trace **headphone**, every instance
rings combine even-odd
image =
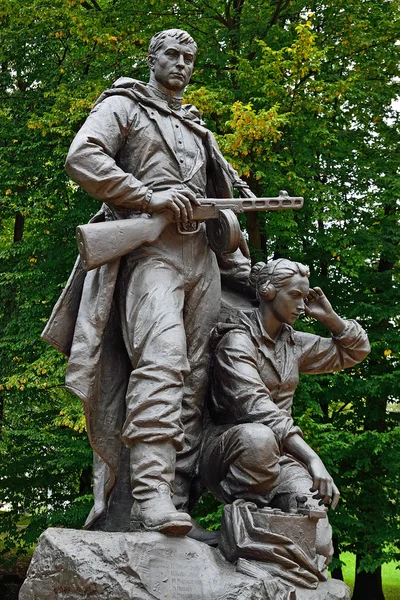
[[[265,283],[261,285],[259,289],[259,293],[266,302],[272,301],[276,297],[277,291],[275,287],[272,282],[273,275],[279,264],[286,259],[282,258],[277,260],[271,273],[269,277]],[[258,274],[262,271],[260,270]]]

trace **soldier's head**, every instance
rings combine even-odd
[[[178,93],[182,92],[189,82],[193,71],[197,50],[197,45],[191,36],[185,31],[178,29],[170,29],[158,33],[154,35],[150,42],[148,53],[148,61],[150,69],[150,82],[168,93]]]
[[[303,264],[285,259],[277,259],[266,264],[261,262],[254,265],[251,271],[250,278],[250,282],[256,292],[257,297],[262,305],[268,304],[276,319],[282,322],[292,325],[300,314],[304,309],[304,301],[309,292],[309,268]]]

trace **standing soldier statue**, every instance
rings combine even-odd
[[[182,104],[182,94],[192,75],[197,49],[196,43],[186,31],[172,29],[158,33],[151,39],[148,57],[150,76],[148,84],[123,77],[101,95],[71,146],[66,163],[67,174],[88,193],[105,204],[93,219],[97,238],[103,226],[102,246],[117,257],[103,265],[104,259],[93,265],[79,259],[42,337],[69,357],[66,387],[84,401],[89,439],[94,451],[94,505],[85,526],[119,531],[128,528],[124,519],[132,501],[123,491],[131,486],[124,479],[124,464],[129,462],[133,502],[130,519],[130,530],[157,531],[172,535],[186,535],[193,526],[192,537],[205,536],[187,513],[192,482],[195,477],[202,434],[202,414],[209,367],[209,332],[216,323],[220,308],[221,279],[239,290],[247,289],[250,266],[247,249],[233,213],[228,219],[228,229],[235,231],[236,242],[219,248],[220,228],[214,229],[214,253],[209,242],[213,230],[200,221],[209,218],[219,200],[208,204],[203,215],[200,198],[232,199],[234,187],[254,211],[263,204],[254,202],[254,195],[220,153],[214,137],[201,120],[195,107]],[[123,226],[138,230],[141,241],[116,254],[114,250],[124,236]],[[163,224],[151,243],[145,243],[146,232],[157,223]],[[269,208],[293,207],[288,199]],[[115,234],[108,232],[106,225],[117,228]]]

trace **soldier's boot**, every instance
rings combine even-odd
[[[131,531],[155,531],[173,536],[185,536],[192,527],[190,516],[186,513],[177,511],[171,499],[176,459],[176,450],[172,443],[168,442],[154,443],[148,443],[138,442],[131,447],[130,462],[133,503],[131,514]]]

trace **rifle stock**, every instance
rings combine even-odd
[[[76,232],[78,247],[84,269],[88,271],[117,259],[143,245],[150,245],[156,241],[171,220],[168,213],[158,213],[149,218],[135,218],[97,223],[91,223],[77,227]]]
[[[165,211],[145,218],[141,217],[97,223],[91,223],[77,227],[76,232],[78,247],[84,269],[88,271],[117,259],[143,245],[150,245],[154,243],[168,224],[172,222],[172,213]],[[296,209],[303,207],[303,198],[299,197],[290,198],[286,193],[281,192],[279,197],[270,198],[204,199],[199,206],[193,206],[193,213],[194,221],[203,221],[211,219],[218,219],[222,211],[231,210],[235,213]]]

